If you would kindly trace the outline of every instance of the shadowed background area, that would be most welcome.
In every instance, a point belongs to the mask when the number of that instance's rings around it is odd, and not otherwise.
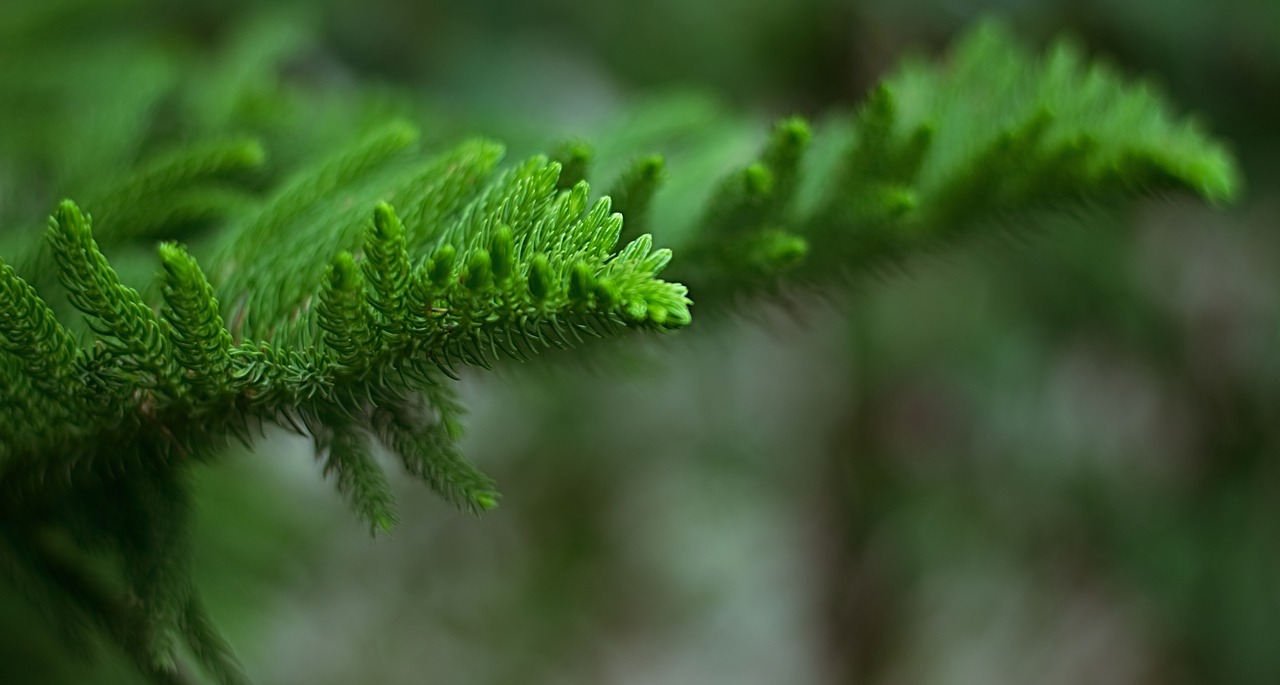
[[[994,12],[1031,45],[1068,32],[1093,54],[1151,81],[1232,145],[1249,182],[1244,202],[1225,210],[1180,197],[1152,198],[1120,214],[1099,211],[1042,219],[1025,240],[971,244],[833,293],[738,300],[730,311],[697,310],[693,328],[671,338],[601,344],[578,360],[560,356],[463,378],[470,414],[466,453],[500,483],[502,506],[478,520],[458,513],[413,482],[396,482],[402,525],[376,541],[321,478],[307,442],[279,436],[198,472],[196,570],[207,601],[256,683],[791,683],[836,684],[1093,683],[1123,685],[1273,682],[1280,669],[1280,597],[1272,587],[1280,566],[1280,194],[1280,4],[1259,2],[867,1],[441,2],[329,0],[301,5],[120,0],[54,3],[38,12],[15,0],[0,6],[9,27],[78,32],[86,45],[117,44],[114,65],[85,64],[29,46],[29,63],[81,74],[88,96],[119,104],[87,115],[41,86],[42,71],[0,62],[0,92],[24,94],[0,105],[0,250],[23,243],[65,186],[93,189],[96,179],[76,177],[75,150],[148,86],[198,76],[201,50],[244,60],[244,82],[256,79],[254,50],[296,53],[277,74],[280,84],[304,83],[338,102],[358,91],[371,116],[413,106],[430,140],[482,134],[509,142],[508,160],[547,150],[570,135],[604,148],[619,120],[647,101],[660,116],[722,117],[725,155],[750,156],[773,118],[851,109],[906,54],[937,55],[965,27]],[[71,660],[56,631],[8,585],[0,585],[0,683],[132,683],[133,674],[108,648],[84,646],[97,660]],[[197,115],[196,131],[242,116],[270,128],[273,114],[252,97],[227,103],[214,85],[166,108]],[[319,106],[315,130],[275,130],[279,164],[350,122]],[[131,90],[92,75],[106,69],[129,69]]]

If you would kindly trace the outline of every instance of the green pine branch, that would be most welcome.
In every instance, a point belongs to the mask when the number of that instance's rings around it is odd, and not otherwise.
[[[636,148],[674,151],[668,188],[650,189],[662,157],[649,157],[647,174],[633,161],[612,185],[621,197],[652,196],[654,208],[626,206],[647,216],[692,217],[653,227],[654,235],[681,255],[674,272],[713,310],[722,297],[795,285],[824,288],[849,276],[885,267],[973,236],[1026,231],[1046,215],[1114,205],[1141,196],[1173,191],[1194,193],[1216,204],[1238,198],[1242,183],[1229,152],[1194,119],[1175,116],[1173,107],[1147,83],[1127,79],[1106,65],[1090,60],[1071,41],[1060,41],[1039,56],[1024,48],[997,22],[976,28],[939,62],[909,61],[875,87],[853,117],[839,117],[814,126],[796,116],[777,122],[755,159],[709,183],[693,171],[681,174],[675,162],[695,171],[712,166],[724,142],[689,152],[688,139],[697,135],[713,142],[729,114],[676,103],[652,109],[633,140],[608,145],[635,160]],[[602,166],[617,168],[619,160],[603,159]]]
[[[1066,43],[1036,59],[997,27],[983,27],[939,65],[909,64],[879,86],[853,118],[819,128],[793,117],[776,124],[755,159],[711,181],[682,175],[680,162],[652,154],[647,142],[624,145],[609,195],[594,198],[588,180],[597,155],[581,139],[564,144],[552,155],[504,165],[502,145],[480,139],[428,153],[415,126],[392,117],[286,172],[270,167],[270,144],[238,139],[180,150],[138,166],[86,203],[103,225],[69,199],[58,206],[45,236],[52,270],[84,326],[46,297],[37,277],[0,265],[0,571],[72,626],[90,626],[109,636],[154,683],[186,679],[179,654],[187,649],[219,683],[243,683],[244,676],[201,608],[189,562],[188,469],[271,424],[312,438],[322,469],[372,532],[388,530],[397,520],[381,453],[463,511],[482,512],[498,505],[497,487],[459,451],[463,410],[450,383],[465,366],[486,367],[630,330],[667,331],[691,323],[689,290],[659,277],[672,265],[704,302],[799,283],[815,287],[972,236],[1017,229],[1038,215],[1168,190],[1190,190],[1216,202],[1235,197],[1240,184],[1228,153],[1149,90],[1087,60]],[[183,234],[193,220],[210,220],[219,230],[184,244],[163,242],[150,290],[107,260],[114,247]],[[266,169],[268,193],[259,199],[228,179]],[[663,221],[674,213],[690,218],[682,228]],[[89,572],[104,565],[121,570],[114,576]],[[673,185],[686,204],[671,208]],[[645,122],[652,141],[662,122]]]

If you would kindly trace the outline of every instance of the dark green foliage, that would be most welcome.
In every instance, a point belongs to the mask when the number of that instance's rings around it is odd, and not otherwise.
[[[790,118],[776,125],[758,160],[722,179],[707,203],[701,231],[690,248],[708,271],[704,278],[721,279],[744,278],[748,280],[773,279],[800,262],[808,251],[808,241],[787,229],[792,220],[790,215],[798,179],[799,165],[811,137],[808,126],[802,119]]]
[[[192,595],[188,599],[179,618],[179,629],[187,639],[189,648],[199,662],[218,682],[230,685],[245,685],[249,682],[238,663],[232,655],[230,647],[212,624],[198,598]]]
[[[397,454],[408,472],[423,479],[444,499],[457,507],[478,513],[496,507],[499,496],[493,481],[468,462],[457,449],[456,442],[461,430],[460,418],[461,408],[447,386],[439,386],[426,394],[431,403],[430,410],[438,415],[429,418],[418,415],[422,412],[409,407],[381,409],[374,416],[375,428],[382,442]]]
[[[0,341],[4,354],[5,387],[15,389],[4,394],[9,408],[0,418],[6,425],[3,444],[10,447],[30,438],[30,428],[41,426],[28,420],[35,415],[65,417],[75,410],[76,391],[73,379],[78,372],[77,348],[71,335],[62,327],[49,307],[28,284],[21,280],[10,266],[0,261]]]
[[[587,178],[588,167],[594,152],[590,144],[580,140],[569,140],[563,142],[551,155],[551,159],[560,164],[562,169],[558,185],[560,190],[567,190]]]
[[[356,427],[339,424],[330,430],[331,434],[318,437],[317,449],[324,461],[324,474],[335,478],[338,490],[347,496],[354,511],[370,525],[371,531],[390,531],[397,519],[393,511],[393,497],[384,473],[374,460],[370,450],[369,440]]]
[[[647,213],[654,194],[663,180],[664,161],[662,157],[657,155],[649,155],[635,160],[629,165],[608,193],[613,199],[615,209],[627,217],[623,235],[627,239],[637,237],[646,232]]]
[[[232,140],[184,148],[154,160],[116,186],[102,190],[92,199],[96,220],[96,234],[99,241],[113,243],[155,235],[184,224],[229,215],[251,203],[250,195],[228,182],[234,175],[261,167],[265,161],[265,154],[260,143],[254,140]]]
[[[447,147],[425,143],[416,125],[396,116],[338,117],[351,125],[317,149],[291,149],[281,120],[228,111],[205,112],[191,139],[218,141],[153,156],[132,124],[99,153],[115,175],[85,196],[99,227],[70,199],[58,205],[47,234],[53,267],[70,303],[86,317],[88,339],[79,344],[37,289],[41,285],[0,261],[0,570],[68,625],[69,634],[90,626],[112,639],[153,682],[183,682],[181,653],[188,650],[219,683],[244,682],[235,660],[202,611],[189,562],[188,465],[217,457],[232,438],[247,443],[268,424],[311,437],[324,471],[374,533],[395,524],[390,484],[375,455],[383,451],[459,509],[480,513],[498,505],[496,484],[462,457],[462,410],[451,383],[464,365],[484,367],[632,329],[666,331],[691,323],[687,287],[658,278],[673,258],[646,230],[679,249],[681,271],[711,299],[793,284],[822,285],[842,275],[935,248],[1015,217],[1162,190],[1187,188],[1215,201],[1231,199],[1238,187],[1230,158],[1192,125],[1172,119],[1159,99],[1060,46],[1038,61],[996,29],[983,29],[958,48],[942,68],[910,65],[875,90],[854,119],[816,128],[794,117],[776,124],[757,159],[690,189],[704,204],[679,209],[698,221],[682,234],[654,221],[669,163],[647,149],[628,149],[609,195],[594,198],[589,183],[592,147],[574,140],[551,154],[504,165],[502,145],[478,139]],[[161,243],[154,310],[110,248],[186,233],[204,221],[218,230],[191,236],[192,252],[174,242]],[[273,59],[266,38],[251,38],[221,81],[235,101],[252,101],[248,66]],[[168,72],[136,76],[153,87],[118,105],[135,115],[177,86]],[[267,108],[292,126],[307,128],[306,108],[272,100]],[[260,131],[262,140],[219,136],[242,128]],[[291,163],[273,165],[274,141]],[[205,102],[189,92],[174,102]]]
[[[910,62],[875,88],[853,118],[820,125],[812,136],[804,121],[792,117],[777,124],[756,160],[722,177],[706,198],[701,221],[669,242],[690,258],[679,274],[702,299],[791,282],[814,286],[943,247],[960,238],[1031,221],[1035,215],[1115,202],[1142,192],[1183,188],[1218,203],[1238,196],[1240,181],[1227,152],[1190,121],[1171,118],[1168,106],[1145,84],[1128,83],[1106,66],[1090,63],[1069,42],[1056,45],[1040,58],[1024,50],[996,23],[975,29],[939,66]]]

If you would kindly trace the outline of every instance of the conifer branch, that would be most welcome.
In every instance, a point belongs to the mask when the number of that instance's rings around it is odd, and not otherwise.
[[[331,422],[332,427],[319,437],[317,445],[319,454],[324,461],[324,473],[335,477],[338,490],[347,497],[356,513],[369,524],[371,531],[390,531],[398,519],[393,510],[393,498],[385,474],[375,461],[371,452],[369,438],[354,426]]]
[[[723,176],[702,199],[702,218],[683,232],[659,235],[685,258],[677,261],[678,276],[706,300],[792,284],[821,287],[839,278],[896,263],[915,254],[939,249],[966,237],[1019,229],[1042,215],[1117,202],[1146,194],[1174,190],[1196,193],[1215,203],[1237,197],[1241,183],[1229,153],[1192,119],[1172,116],[1172,108],[1144,83],[1128,81],[1104,65],[1089,61],[1070,42],[1059,42],[1040,58],[1022,47],[998,24],[986,24],[971,32],[939,65],[911,61],[876,87],[852,119],[825,123],[811,136],[806,122],[794,117],[778,123],[755,160]]]
[[[107,634],[154,683],[188,679],[179,655],[186,648],[218,682],[237,685],[246,679],[204,612],[190,575],[188,464],[215,457],[233,437],[249,445],[262,425],[274,425],[312,437],[324,471],[373,533],[396,522],[389,481],[374,455],[380,448],[457,508],[480,514],[500,501],[494,482],[460,453],[463,409],[450,382],[467,366],[485,367],[633,329],[665,332],[692,322],[687,286],[660,278],[673,260],[705,299],[831,280],[996,229],[1015,218],[1169,189],[1191,190],[1214,202],[1234,198],[1240,183],[1226,151],[1148,90],[1086,60],[1068,44],[1037,60],[995,26],[976,31],[940,66],[910,64],[876,88],[853,119],[817,128],[795,117],[776,124],[756,159],[705,185],[701,207],[680,207],[676,214],[697,218],[683,233],[659,221],[660,183],[676,177],[678,161],[627,148],[608,196],[591,198],[592,146],[574,140],[547,156],[504,165],[502,145],[475,139],[434,154],[423,152],[414,126],[394,120],[297,167],[260,201],[223,181],[263,165],[266,145],[240,138],[175,152],[129,172],[89,205],[103,221],[97,240],[88,215],[69,199],[58,206],[47,233],[59,282],[89,326],[89,344],[83,348],[28,279],[0,261],[0,570],[75,626],[91,626]],[[123,281],[104,254],[113,244],[166,232],[187,220],[225,218],[221,241],[201,261],[173,241],[160,245],[159,312]],[[84,571],[92,560],[122,569],[118,578],[102,579]]]
[[[46,428],[56,420],[64,419],[79,407],[74,379],[79,373],[76,342],[57,320],[52,310],[38,295],[33,288],[20,278],[8,264],[0,260],[0,349],[5,353],[2,357],[6,363],[2,368],[8,372],[4,399],[31,417],[42,416],[44,421],[25,425],[22,431],[29,431],[35,426]],[[21,439],[21,434],[6,433],[4,441],[8,442]],[[26,393],[17,390],[23,387],[32,389]]]
[[[88,325],[97,335],[106,352],[98,372],[111,377],[102,379],[121,398],[129,397],[137,388],[174,394],[173,358],[168,336],[158,317],[143,301],[137,291],[122,284],[92,238],[89,221],[75,204],[68,201],[61,204],[50,225],[48,236],[58,266],[60,279],[72,304],[87,316]]]
[[[430,393],[432,409],[440,414],[433,420],[424,420],[422,416],[415,416],[412,407],[382,408],[373,417],[375,429],[382,444],[399,457],[408,473],[424,479],[443,499],[459,508],[477,513],[496,508],[499,498],[494,482],[463,457],[456,442],[460,432],[459,415],[460,408],[451,394],[447,401],[437,393]]]
[[[184,223],[225,216],[248,207],[252,200],[245,191],[238,189],[226,179],[261,167],[266,159],[261,142],[250,139],[210,142],[178,150],[154,160],[122,181],[94,194],[92,205],[95,209],[97,241],[101,244],[112,244],[151,235]]]
[[[654,195],[663,181],[665,164],[663,157],[659,155],[647,155],[632,161],[610,189],[608,195],[612,198],[614,209],[626,217],[622,239],[629,241],[647,232],[648,210]]]

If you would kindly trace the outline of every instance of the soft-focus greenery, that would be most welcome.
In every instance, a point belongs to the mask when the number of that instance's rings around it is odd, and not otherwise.
[[[31,240],[63,195],[95,208],[96,237],[126,282],[144,289],[157,267],[152,242],[179,236],[199,255],[227,249],[212,226],[317,157],[392,117],[411,117],[430,150],[479,134],[506,142],[510,161],[542,152],[572,160],[571,137],[593,146],[587,172],[598,195],[641,154],[663,152],[662,184],[642,220],[659,244],[676,248],[672,279],[689,282],[699,324],[675,338],[613,345],[482,376],[465,373],[461,395],[472,408],[464,451],[503,486],[502,508],[473,521],[393,475],[401,528],[377,541],[321,483],[308,445],[281,434],[194,472],[196,534],[191,565],[208,607],[257,683],[793,682],[1269,683],[1280,670],[1280,600],[1269,585],[1280,568],[1280,498],[1276,497],[1280,308],[1279,176],[1280,15],[1267,3],[884,2],[548,3],[329,2],[261,9],[256,3],[88,1],[0,4],[0,227],[0,250],[60,309],[55,273]],[[1121,207],[1099,195],[1088,205],[1010,203],[1011,212],[973,220],[1001,237],[922,253],[872,240],[850,283],[821,267],[834,253],[817,218],[805,223],[816,270],[744,284],[742,255],[725,253],[681,268],[682,248],[697,256],[709,217],[699,204],[731,168],[749,169],[774,119],[799,112],[817,121],[797,204],[805,217],[830,216],[821,181],[835,177],[853,108],[889,73],[896,84],[901,139],[925,122],[937,127],[939,155],[903,188],[939,211],[906,226],[953,227],[951,216],[975,217],[958,202],[996,191],[948,186],[946,157],[1008,122],[1034,121],[1034,99],[980,112],[948,100],[909,54],[934,57],[988,13],[1038,49],[1066,30],[1078,49],[1150,78],[1230,144],[1248,180],[1244,202],[1229,211],[1175,194]],[[9,584],[0,584],[0,682],[135,682],[137,676],[109,645],[73,644]],[[219,146],[221,162],[164,204],[130,202],[131,185],[98,172],[156,158],[155,177],[166,183],[162,163],[197,142]],[[1092,117],[1117,101],[1106,92],[1054,104]],[[745,234],[785,256],[791,236],[762,223]],[[1014,155],[1006,177],[1035,173]]]

